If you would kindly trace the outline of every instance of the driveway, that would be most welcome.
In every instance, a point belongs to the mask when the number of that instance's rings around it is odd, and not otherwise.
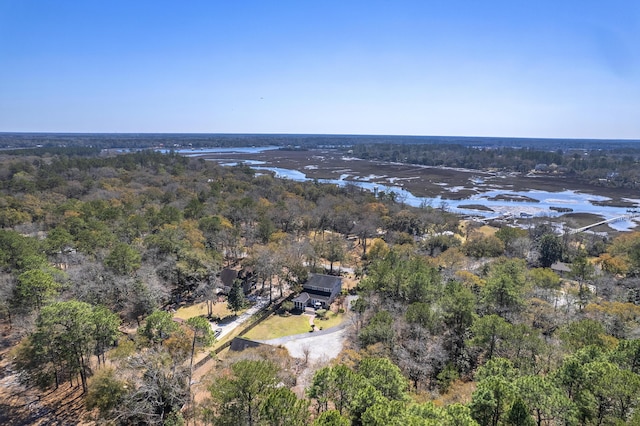
[[[275,346],[282,346],[286,348],[291,356],[296,358],[305,359],[305,351],[309,354],[308,361],[327,361],[336,357],[342,351],[348,328],[352,324],[351,319],[350,311],[347,311],[346,317],[341,324],[329,329],[322,330],[268,340],[259,341],[263,343]],[[349,307],[351,302],[358,296],[350,296],[346,299]]]
[[[245,322],[255,314],[262,310],[268,306],[269,302],[268,298],[259,298],[257,302],[250,308],[241,315],[236,317],[230,322],[218,323],[219,324],[212,323],[211,326],[214,331],[218,328],[222,329],[221,334],[217,336],[217,340],[221,340],[225,336],[229,334],[236,328]]]
[[[342,351],[347,332],[346,327],[336,327],[335,330],[325,330],[318,332],[309,333],[290,340],[282,344],[288,351],[291,356],[296,358],[305,359],[305,352],[309,352],[308,360],[312,362],[319,361],[327,361],[337,357],[340,352]]]

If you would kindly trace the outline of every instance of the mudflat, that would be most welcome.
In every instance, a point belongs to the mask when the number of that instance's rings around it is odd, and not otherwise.
[[[593,184],[578,177],[560,174],[528,173],[502,173],[497,171],[434,167],[409,164],[374,161],[354,158],[337,149],[326,149],[292,150],[273,150],[256,153],[210,154],[202,154],[203,158],[214,160],[261,161],[264,167],[276,167],[300,171],[312,179],[337,179],[341,177],[348,181],[366,181],[386,185],[401,187],[419,197],[440,197],[444,199],[455,200],[465,199],[475,194],[491,190],[520,191],[542,191],[557,192],[568,190],[611,198],[605,205],[622,207],[633,206],[624,198],[639,199],[640,194],[632,189],[607,187]]]

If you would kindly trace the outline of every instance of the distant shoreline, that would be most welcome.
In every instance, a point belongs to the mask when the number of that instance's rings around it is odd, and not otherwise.
[[[128,148],[142,146],[149,148],[159,146],[180,148],[214,146],[238,146],[275,144],[283,147],[303,145],[310,146],[328,145],[347,146],[360,143],[423,144],[456,144],[473,147],[500,147],[533,148],[543,150],[572,149],[585,150],[614,149],[624,148],[640,150],[640,139],[597,139],[563,138],[509,137],[467,136],[373,135],[360,134],[344,135],[338,134],[234,133],[92,133],[0,132],[0,148],[32,147],[39,144],[47,146],[79,146],[98,145],[113,148]]]

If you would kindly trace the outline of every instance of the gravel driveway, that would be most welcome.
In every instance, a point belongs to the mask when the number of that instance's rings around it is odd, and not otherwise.
[[[347,316],[343,322],[338,326],[323,330],[317,330],[313,332],[260,341],[260,342],[276,346],[282,346],[286,348],[291,356],[296,358],[305,359],[305,350],[309,349],[309,361],[327,361],[336,357],[342,350],[344,342],[346,338],[348,326],[352,325],[350,311],[348,311]],[[356,299],[358,296],[349,296],[347,299],[347,306],[350,306],[351,301]]]
[[[292,357],[303,359],[305,358],[305,350],[309,349],[309,361],[327,361],[336,357],[342,350],[346,336],[348,321],[343,322],[345,323],[331,329],[313,332],[265,341],[261,342],[276,346],[284,346]]]

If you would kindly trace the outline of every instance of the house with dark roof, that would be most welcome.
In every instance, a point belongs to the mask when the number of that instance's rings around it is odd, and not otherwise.
[[[256,287],[256,276],[250,268],[244,268],[239,270],[230,268],[224,268],[220,273],[220,279],[223,285],[223,293],[228,294],[235,280],[240,280],[244,293],[247,294]]]
[[[304,284],[302,293],[292,300],[296,309],[303,310],[308,306],[316,308],[328,308],[342,289],[342,278],[336,276],[317,274],[312,274]]]

